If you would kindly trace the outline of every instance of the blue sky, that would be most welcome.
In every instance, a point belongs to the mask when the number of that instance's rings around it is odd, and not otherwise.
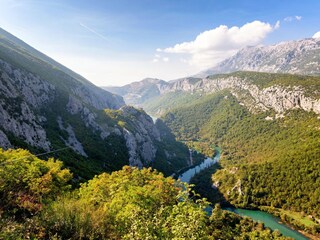
[[[106,0],[102,1],[62,0],[0,0],[0,26],[39,50],[50,56],[84,76],[97,85],[103,86],[110,85],[121,85],[147,77],[153,77],[169,80],[193,74],[213,65],[248,45],[268,44],[311,37],[320,30],[320,1],[316,0],[300,1],[290,0],[265,1],[251,0],[205,0]]]

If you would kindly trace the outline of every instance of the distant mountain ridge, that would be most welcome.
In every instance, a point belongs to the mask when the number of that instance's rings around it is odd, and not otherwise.
[[[273,45],[247,47],[241,50],[235,55],[223,61],[217,65],[195,75],[195,77],[204,77],[215,74],[224,73],[228,73],[238,71],[255,71],[259,72],[282,73],[313,75],[320,75],[320,38],[308,38],[302,40],[283,42]]]
[[[159,89],[163,86],[167,85],[168,83],[166,81],[154,78],[147,78],[140,81],[131,83],[123,86],[121,87],[102,87],[102,88],[115,94],[117,94],[124,97],[126,103],[130,105],[133,105],[138,106],[145,101],[151,97],[159,95],[160,93]]]
[[[283,42],[278,44],[267,46],[261,46],[247,47],[241,50],[235,55],[223,61],[216,66],[208,69],[193,76],[179,79],[167,82],[163,80],[148,78],[141,81],[128,84],[122,87],[102,87],[111,92],[122,96],[127,104],[142,107],[147,100],[161,95],[172,88],[177,88],[177,86],[185,86],[185,88],[179,90],[186,90],[188,83],[199,81],[202,79],[215,74],[222,74],[240,71],[266,72],[273,73],[284,73],[304,75],[320,75],[320,38],[308,38],[303,40]]]

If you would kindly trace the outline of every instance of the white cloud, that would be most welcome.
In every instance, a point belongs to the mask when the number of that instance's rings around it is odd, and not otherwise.
[[[168,62],[169,60],[169,58],[168,57],[164,57],[161,59],[165,62]]]
[[[312,38],[320,38],[320,31],[319,31],[315,33]]]
[[[273,26],[268,23],[266,23],[259,21],[253,21],[240,27],[236,26],[230,27],[221,24],[219,27],[201,33],[192,41],[180,43],[164,49],[157,49],[156,52],[161,52],[177,54],[183,54],[189,56],[189,63],[200,68],[210,67],[224,59],[236,53],[240,49],[249,45],[256,45],[262,42],[269,33],[281,26],[279,21]]]
[[[289,16],[283,19],[285,22],[290,22],[295,21],[293,20],[300,21],[302,18],[302,16]]]
[[[163,62],[168,62],[170,59],[167,57],[163,57],[159,54],[155,54],[153,59],[152,62],[155,63],[162,61]]]

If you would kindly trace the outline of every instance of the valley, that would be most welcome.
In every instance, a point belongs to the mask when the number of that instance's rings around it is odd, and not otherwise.
[[[228,206],[228,203],[223,203],[227,205],[222,209],[230,211],[245,217],[249,217],[255,221],[263,223],[267,227],[268,227],[274,231],[276,230],[285,236],[300,240],[304,240],[308,239],[305,236],[280,222],[281,220],[278,218],[276,218],[272,215],[262,211],[257,210],[253,210],[241,209]],[[210,168],[212,167],[216,169],[219,166],[213,166],[219,164],[220,156],[221,149],[216,148],[216,153],[212,160],[210,157],[205,160],[200,164],[182,173],[179,178],[182,182],[191,183],[189,182],[196,179],[193,178],[197,175],[202,177],[204,171],[210,171],[212,175],[213,171]],[[211,182],[210,173],[209,178],[205,180],[208,186],[205,187],[204,191],[208,192],[213,191]],[[208,207],[206,210],[210,214],[212,210],[212,207]],[[214,203],[216,199],[210,199],[210,196],[207,198]],[[199,188],[195,182],[195,190],[198,190]],[[203,182],[199,183],[203,185]],[[205,194],[201,196],[207,196]],[[214,193],[217,195],[219,193]]]
[[[222,201],[213,196],[211,185],[215,186],[222,195],[224,200],[239,208],[256,209],[260,208],[280,217],[285,222],[297,229],[307,232],[317,238],[319,226],[319,191],[319,175],[318,130],[319,126],[318,107],[319,97],[318,93],[320,78],[316,76],[308,76],[285,74],[278,74],[251,72],[235,72],[237,73],[213,75],[203,79],[199,78],[188,78],[175,81],[165,85],[158,84],[158,94],[139,104],[151,114],[159,117],[173,132],[178,139],[193,147],[197,145],[199,151],[205,153],[213,145],[219,145],[223,149],[219,168],[209,174],[207,187],[203,187],[201,182],[197,182],[202,189],[195,188],[203,197],[211,196],[212,201]],[[308,224],[303,220],[308,215]],[[201,174],[197,175],[201,180]]]
[[[239,45],[233,41],[223,60],[200,72],[169,81],[156,78],[148,78],[121,86],[98,87],[82,76],[34,48],[0,27],[0,239],[225,239],[263,239],[320,239],[320,37],[286,41],[270,45]],[[211,31],[200,34],[193,42],[186,42],[167,48],[157,48],[153,60],[146,64],[172,64],[168,54],[181,54],[201,42],[201,47],[191,53],[198,57],[206,51],[206,41],[200,40]],[[221,26],[213,31],[223,30],[231,34],[255,26],[264,27],[265,31],[272,32],[279,28],[280,22],[273,24],[254,21],[240,28]],[[104,41],[110,40],[80,22],[80,27]],[[180,63],[193,64],[180,57]],[[209,53],[216,53],[225,48],[220,48]]]

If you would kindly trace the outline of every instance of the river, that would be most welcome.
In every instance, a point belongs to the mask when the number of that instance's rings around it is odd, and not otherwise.
[[[298,240],[307,240],[308,238],[284,224],[280,223],[280,219],[276,217],[271,214],[261,211],[257,210],[251,210],[235,208],[226,208],[225,210],[231,211],[242,216],[249,217],[255,221],[264,223],[265,226],[273,230],[277,230],[283,235]],[[179,179],[183,182],[189,183],[191,178],[197,173],[198,173],[206,168],[211,166],[219,161],[220,157],[220,149],[217,148],[218,152],[213,159],[211,158],[207,158],[200,164],[192,168],[187,170],[180,175]]]

